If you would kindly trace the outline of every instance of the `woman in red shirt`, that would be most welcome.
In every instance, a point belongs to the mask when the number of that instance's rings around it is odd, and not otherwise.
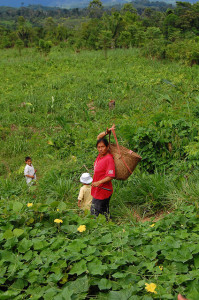
[[[114,162],[113,157],[109,152],[109,144],[106,138],[100,138],[97,142],[96,146],[99,153],[95,161],[94,166],[94,174],[91,191],[91,195],[93,196],[91,208],[91,214],[97,216],[100,214],[104,214],[107,219],[109,212],[109,203],[111,196],[113,192],[112,184],[112,180],[115,176],[115,166]]]

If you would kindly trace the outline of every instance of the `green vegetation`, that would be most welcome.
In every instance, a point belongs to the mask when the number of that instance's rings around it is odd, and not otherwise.
[[[160,61],[143,57],[138,49],[106,49],[99,51],[81,51],[77,53],[60,45],[51,48],[49,53],[38,51],[34,48],[22,48],[19,43],[17,49],[1,49],[0,107],[1,111],[0,120],[0,246],[0,265],[1,299],[82,299],[175,299],[178,293],[185,294],[191,300],[198,300],[199,291],[198,286],[199,251],[198,204],[199,187],[198,182],[198,125],[199,93],[197,64],[190,67],[176,62]],[[80,213],[77,206],[77,197],[80,185],[79,180],[81,173],[86,171],[85,166],[92,172],[94,160],[97,154],[95,147],[96,135],[114,123],[116,124],[116,131],[120,144],[138,152],[144,158],[131,177],[125,182],[114,181],[114,193],[111,200],[112,221],[107,223],[102,216],[95,220],[87,213]],[[38,169],[38,182],[28,190],[23,175],[24,159],[28,154],[32,157],[34,167]],[[135,211],[142,216],[153,216],[158,212],[170,212],[162,220],[137,223],[135,217]],[[145,288],[146,283],[155,283],[157,294],[148,292]],[[108,102],[114,99],[116,103],[115,109],[109,110]],[[86,231],[78,232],[79,225],[86,225]],[[60,224],[55,223],[54,219],[63,220]],[[103,54],[107,50],[107,59]]]
[[[83,9],[74,9],[70,10],[57,8],[27,7],[21,7],[20,9],[4,8],[0,8],[0,14],[2,22],[0,28],[0,48],[9,48],[16,47],[21,54],[22,48],[33,47],[47,55],[53,45],[61,45],[59,47],[72,49],[78,52],[85,49],[94,50],[99,50],[104,49],[105,57],[108,49],[137,47],[141,49],[142,55],[150,58],[167,59],[179,61],[191,66],[195,64],[199,64],[199,25],[198,21],[199,15],[199,7],[198,2],[193,4],[186,2],[177,2],[175,7],[168,5],[163,6],[162,2],[139,1],[134,3],[127,3],[122,6],[112,8],[103,8],[101,0],[92,0],[87,8]],[[140,4],[141,8],[135,6]]]

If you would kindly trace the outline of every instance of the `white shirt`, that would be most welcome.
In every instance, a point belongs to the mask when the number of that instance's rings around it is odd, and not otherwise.
[[[34,165],[29,166],[27,163],[24,170],[24,174],[26,179],[26,182],[29,186],[30,182],[34,179],[26,176],[26,175],[30,175],[35,177],[34,178],[36,181],[36,176],[34,167],[32,166]]]

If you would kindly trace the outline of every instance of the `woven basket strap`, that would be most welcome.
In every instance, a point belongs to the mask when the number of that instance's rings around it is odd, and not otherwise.
[[[129,167],[126,163],[121,153],[120,149],[116,135],[114,128],[111,128],[111,130],[113,134],[114,138],[116,142],[117,148],[121,158],[124,164],[130,173],[132,174],[132,172]],[[110,134],[109,136],[109,145],[110,143]]]
[[[110,145],[111,132],[109,134],[109,147]]]

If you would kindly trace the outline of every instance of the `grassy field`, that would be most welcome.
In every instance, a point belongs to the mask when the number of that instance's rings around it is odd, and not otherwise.
[[[33,49],[24,49],[21,57],[15,49],[1,50],[0,81],[0,167],[1,223],[0,243],[3,250],[0,253],[0,266],[1,299],[62,299],[161,299],[175,299],[178,292],[185,293],[192,299],[198,299],[198,237],[198,165],[199,161],[198,132],[199,100],[199,75],[197,66],[189,67],[172,62],[149,60],[140,56],[136,49],[109,51],[107,60],[102,52],[84,51],[77,53],[56,47],[52,49],[48,57],[41,56]],[[97,154],[95,147],[97,135],[114,123],[119,143],[139,153],[143,159],[132,176],[125,182],[114,181],[114,192],[111,202],[111,210],[113,221],[107,224],[102,217],[95,221],[88,215],[81,214],[77,207],[77,197],[80,187],[79,176],[88,169],[93,173],[93,163]],[[23,174],[25,156],[31,156],[35,167],[38,171],[38,184],[28,191]],[[162,221],[137,224],[135,218],[135,210],[142,216],[150,216],[161,211],[170,211],[177,209]],[[145,283],[156,282],[158,294],[145,290]],[[108,106],[109,101],[114,99],[116,103],[115,109],[110,111]],[[77,227],[82,224],[86,225],[86,231],[78,234]],[[61,218],[64,224],[58,225],[52,223],[55,218]],[[27,203],[33,203],[32,208],[27,208]],[[175,240],[175,246],[169,247]]]

